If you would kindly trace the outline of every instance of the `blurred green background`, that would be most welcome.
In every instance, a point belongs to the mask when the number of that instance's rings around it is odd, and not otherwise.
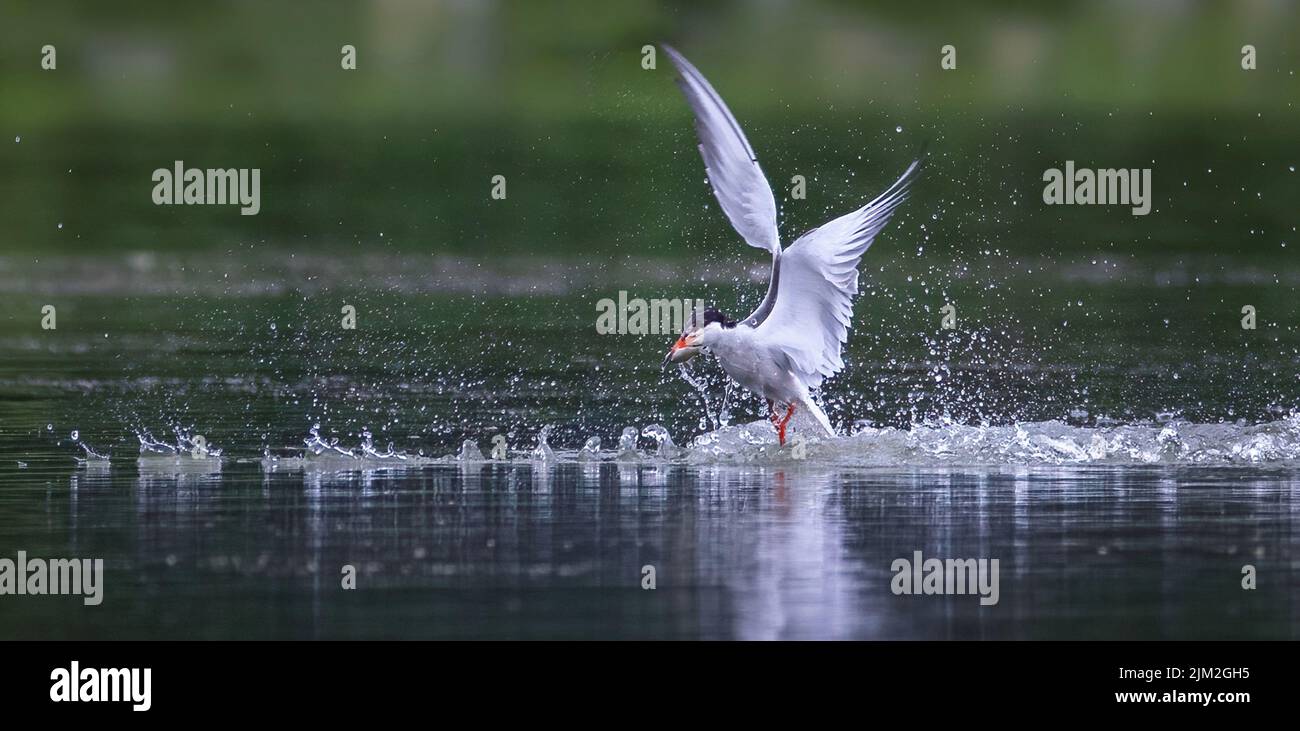
[[[0,253],[54,253],[373,250],[489,255],[565,254],[593,258],[691,253],[751,261],[708,193],[689,118],[664,58],[653,72],[641,69],[642,46],[662,40],[675,44],[710,78],[743,124],[775,188],[786,240],[882,190],[927,140],[936,163],[900,225],[918,256],[972,262],[993,255],[1222,253],[1284,260],[1296,249],[1296,204],[1300,191],[1296,64],[1300,5],[1283,2],[896,3],[810,2],[423,2],[388,0],[376,2],[4,3],[0,37]],[[1043,206],[1041,175],[1069,158],[1084,167],[1153,167],[1154,211],[1137,219],[1125,207]],[[151,172],[178,159],[197,167],[257,167],[262,169],[262,212],[245,218],[232,206],[153,206]],[[357,46],[357,70],[340,69],[340,46]],[[490,179],[507,176],[508,200],[490,200]],[[40,48],[56,45],[58,70],[42,71]],[[807,200],[790,200],[791,176],[809,180]],[[1258,69],[1242,71],[1240,48],[1257,46]],[[940,47],[957,47],[957,69],[940,70]]]

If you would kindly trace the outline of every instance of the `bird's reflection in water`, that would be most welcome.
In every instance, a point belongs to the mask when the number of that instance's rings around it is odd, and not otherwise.
[[[108,476],[77,473],[77,490],[47,491],[44,505],[79,552],[108,557],[110,594],[121,612],[54,616],[64,631],[150,637],[567,637],[782,638],[1267,637],[1291,631],[1287,608],[1300,601],[1294,581],[1261,582],[1253,593],[1239,589],[1241,567],[1249,562],[1262,575],[1291,576],[1300,489],[1286,471],[1160,467],[828,468],[813,464],[737,465],[602,461],[594,463],[459,463],[367,471],[263,470],[256,464],[227,463],[219,473],[114,464]],[[896,596],[890,591],[891,563],[916,551],[935,558],[998,558],[1002,567],[999,603],[981,607],[976,596]],[[338,581],[344,565],[357,569],[357,590],[345,593]],[[653,591],[641,587],[644,567],[653,565],[658,581]]]
[[[727,540],[713,544],[720,551],[707,559],[718,564],[736,560],[726,556],[727,543],[745,545],[749,554],[744,560],[750,569],[727,572],[726,585],[736,608],[732,636],[741,639],[809,638],[850,636],[855,630],[871,623],[871,618],[862,605],[854,585],[859,574],[855,558],[846,551],[841,519],[828,491],[832,475],[823,471],[774,469],[768,477],[769,484],[757,488],[745,486],[737,497],[746,505],[737,511],[738,521],[731,522]]]

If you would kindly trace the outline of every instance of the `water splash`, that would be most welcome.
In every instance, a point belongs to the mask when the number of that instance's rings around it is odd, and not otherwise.
[[[941,422],[920,425],[907,429],[862,427],[850,436],[809,442],[804,462],[842,466],[913,466],[950,465],[973,466],[1008,465],[1156,464],[1249,465],[1300,462],[1300,412],[1278,421],[1254,425],[1230,423],[1200,424],[1182,421],[1108,426],[1077,426],[1058,421],[1024,422],[1001,426],[983,426]],[[791,459],[788,450],[777,449],[769,425],[758,421],[709,433],[696,438],[685,458],[692,462],[749,462]]]
[[[601,460],[600,449],[602,441],[599,436],[594,436],[587,439],[582,449],[579,451],[578,460],[584,462],[592,462]]]
[[[457,460],[464,462],[480,462],[485,461],[485,457],[474,440],[467,439],[462,442],[461,448],[457,456]]]
[[[673,441],[667,429],[659,424],[652,424],[643,428],[641,435],[653,439],[657,445],[655,456],[661,459],[673,460],[683,456],[687,451],[677,445]]]
[[[99,453],[88,444],[81,440],[79,430],[75,429],[71,431],[69,439],[74,445],[82,450],[84,457],[74,455],[74,459],[79,463],[96,462],[108,462],[110,459],[109,455]]]
[[[538,434],[538,444],[534,449],[531,456],[534,461],[549,462],[555,462],[556,456],[552,448],[548,445],[548,439],[553,428],[550,424],[542,427]]]
[[[623,429],[619,439],[619,444],[616,459],[623,461],[635,461],[640,460],[641,456],[637,449],[637,440],[640,432],[635,427],[629,426]]]
[[[336,436],[328,440],[320,437],[320,423],[315,423],[309,431],[309,436],[303,439],[308,455],[319,456],[329,453],[346,456],[350,458],[356,457],[352,450],[339,446],[339,440]]]
[[[309,431],[309,435],[303,441],[306,448],[305,458],[346,457],[352,460],[365,463],[394,461],[401,462],[418,459],[418,455],[413,455],[395,450],[392,441],[387,444],[385,451],[375,450],[373,435],[368,428],[363,428],[361,442],[355,448],[348,448],[340,445],[340,441],[336,436],[327,440],[320,435],[320,423],[315,423]]]
[[[604,449],[601,436],[588,437],[580,448],[550,445],[555,425],[547,425],[538,432],[536,446],[528,455],[529,461],[551,465],[579,464],[599,471],[607,461],[635,468],[653,465],[761,464],[897,468],[938,466],[968,467],[1054,465],[1300,465],[1300,410],[1278,420],[1253,425],[1242,422],[1196,423],[1178,417],[1127,424],[1103,417],[1074,413],[1069,421],[1015,422],[1003,425],[971,425],[944,418],[906,428],[878,427],[858,422],[848,436],[807,440],[800,451],[780,447],[767,419],[723,427],[695,437],[685,446],[676,444],[668,430],[658,423],[622,429],[615,449]],[[317,423],[294,456],[276,457],[264,447],[262,465],[267,470],[311,468],[338,470],[412,468],[436,464],[488,462],[475,440],[463,440],[459,452],[436,458],[396,451],[390,442],[384,450],[375,449],[373,434],[363,429],[361,443],[348,449],[335,438],[324,438]],[[198,438],[181,429],[174,441],[157,440],[147,432],[138,433],[142,460],[158,458],[171,465],[192,462],[220,466],[221,449],[196,452]],[[109,457],[89,447],[74,430],[68,439],[86,455],[77,461],[107,464]]]
[[[377,451],[374,447],[373,435],[368,428],[362,430],[362,441],[359,447],[360,451],[359,459],[376,459],[383,460],[394,459],[403,461],[409,459],[410,455],[400,452],[395,451],[393,443],[389,441],[384,452]]]
[[[689,364],[683,364],[676,369],[679,376],[691,386],[701,397],[704,407],[704,413],[700,421],[699,428],[714,430],[720,427],[713,415],[711,403],[706,384],[701,380],[696,378],[691,374]]]
[[[140,446],[140,456],[160,455],[171,456],[180,456],[187,455],[197,459],[220,458],[223,454],[222,450],[210,445],[202,435],[194,434],[192,430],[178,426],[173,426],[174,438],[172,442],[164,442],[154,438],[151,432],[146,429],[136,433]]]
[[[731,425],[732,417],[730,410],[730,402],[735,389],[735,382],[728,377],[724,379],[723,396],[717,414],[717,423],[719,427],[725,427]]]

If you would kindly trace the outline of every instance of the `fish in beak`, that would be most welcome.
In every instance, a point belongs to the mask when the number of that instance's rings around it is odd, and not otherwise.
[[[694,340],[688,336],[684,335],[675,342],[666,355],[661,366],[665,369],[672,363],[683,364],[700,353],[702,348],[688,344],[688,339]]]

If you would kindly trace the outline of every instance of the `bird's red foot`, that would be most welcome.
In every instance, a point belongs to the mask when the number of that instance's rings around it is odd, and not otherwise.
[[[785,417],[778,422],[774,418],[774,422],[777,427],[780,446],[784,447],[786,439],[786,428],[794,412],[795,408],[794,404],[790,404]]]

